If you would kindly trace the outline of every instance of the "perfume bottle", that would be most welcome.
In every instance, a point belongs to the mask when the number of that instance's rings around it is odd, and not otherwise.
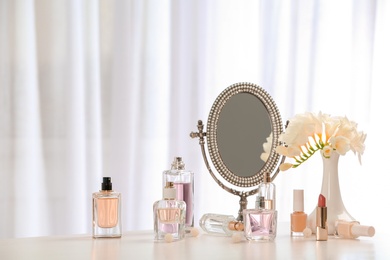
[[[371,237],[375,235],[375,228],[371,226],[367,226],[361,225],[358,221],[354,221],[336,220],[335,225],[335,236],[341,238],[354,239],[360,236],[364,236]]]
[[[103,181],[101,185],[101,190],[92,194],[93,206],[93,219],[92,223],[93,227],[93,238],[114,237],[121,237],[121,194],[112,190],[112,185],[110,177],[103,177]]]
[[[155,240],[158,241],[166,240],[167,235],[171,236],[173,241],[183,239],[185,235],[185,228],[186,206],[185,202],[180,200],[176,200],[176,189],[173,182],[167,182],[166,186],[163,190],[163,200],[156,201],[153,206],[154,220],[154,226]]]
[[[186,204],[186,227],[193,227],[194,225],[194,175],[192,171],[185,170],[185,165],[181,157],[175,157],[171,165],[171,169],[163,172],[163,187],[165,187],[168,182],[172,182],[176,189],[177,195],[176,199],[184,201]]]
[[[272,241],[275,239],[277,230],[277,212],[275,209],[275,186],[270,180],[269,174],[265,174],[263,182],[259,186],[259,208],[251,209],[246,209],[243,211],[244,223],[244,230],[245,236],[247,240],[258,241]]]
[[[243,231],[243,223],[235,219],[234,216],[230,215],[224,215],[208,213],[203,215],[199,222],[200,227],[207,233],[211,234],[227,236],[232,236],[234,232],[238,232]]]
[[[293,190],[293,214],[292,212],[290,216],[291,228],[291,236],[296,237],[303,237],[304,235],[303,231],[306,227],[307,218],[307,214],[304,211],[304,191],[302,190]]]

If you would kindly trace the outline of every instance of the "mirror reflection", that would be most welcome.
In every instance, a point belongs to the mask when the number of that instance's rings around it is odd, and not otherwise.
[[[254,95],[247,93],[239,93],[231,97],[225,104],[221,110],[219,115],[219,119],[217,123],[217,143],[220,156],[228,169],[235,174],[241,177],[250,177],[257,173],[261,170],[265,163],[260,157],[263,152],[263,145],[272,130],[271,123],[267,110],[263,103]]]

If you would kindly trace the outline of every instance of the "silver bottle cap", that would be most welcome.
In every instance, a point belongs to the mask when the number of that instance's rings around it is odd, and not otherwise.
[[[171,170],[183,170],[185,169],[185,165],[182,159],[182,157],[174,157],[174,160],[171,165]]]

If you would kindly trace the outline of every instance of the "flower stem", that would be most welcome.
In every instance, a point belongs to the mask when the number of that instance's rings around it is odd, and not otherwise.
[[[318,144],[317,141],[315,147],[314,147],[309,144],[309,147],[305,147],[307,148],[307,153],[302,151],[302,148],[301,151],[301,155],[294,158],[296,163],[291,167],[295,168],[297,167],[307,160],[316,152],[321,149],[326,145],[320,140]]]

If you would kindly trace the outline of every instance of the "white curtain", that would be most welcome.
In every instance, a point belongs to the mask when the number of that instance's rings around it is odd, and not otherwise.
[[[236,215],[238,208],[238,198],[222,190],[212,179],[204,166],[197,141],[190,138],[189,133],[196,130],[197,119],[206,122],[213,100],[229,85],[243,81],[256,83],[269,92],[278,105],[284,120],[306,111],[345,115],[359,123],[359,128],[368,134],[362,167],[352,153],[340,161],[340,181],[344,203],[352,215],[363,223],[380,227],[386,224],[385,214],[371,214],[386,207],[379,198],[390,196],[385,180],[389,171],[386,163],[386,133],[390,123],[385,118],[390,106],[384,91],[390,86],[390,30],[390,7],[388,1],[284,1],[224,1],[134,0],[130,1],[58,0],[0,0],[0,237],[15,237],[91,233],[91,193],[99,190],[102,176],[111,176],[115,190],[120,191],[123,197],[123,231],[153,229],[152,203],[161,198],[162,171],[168,169],[174,156],[182,156],[188,169],[195,171],[195,221],[208,212]],[[279,221],[288,221],[292,208],[292,188],[304,188],[307,214],[314,208],[320,187],[322,166],[319,157],[287,173],[282,173],[276,178]]]

